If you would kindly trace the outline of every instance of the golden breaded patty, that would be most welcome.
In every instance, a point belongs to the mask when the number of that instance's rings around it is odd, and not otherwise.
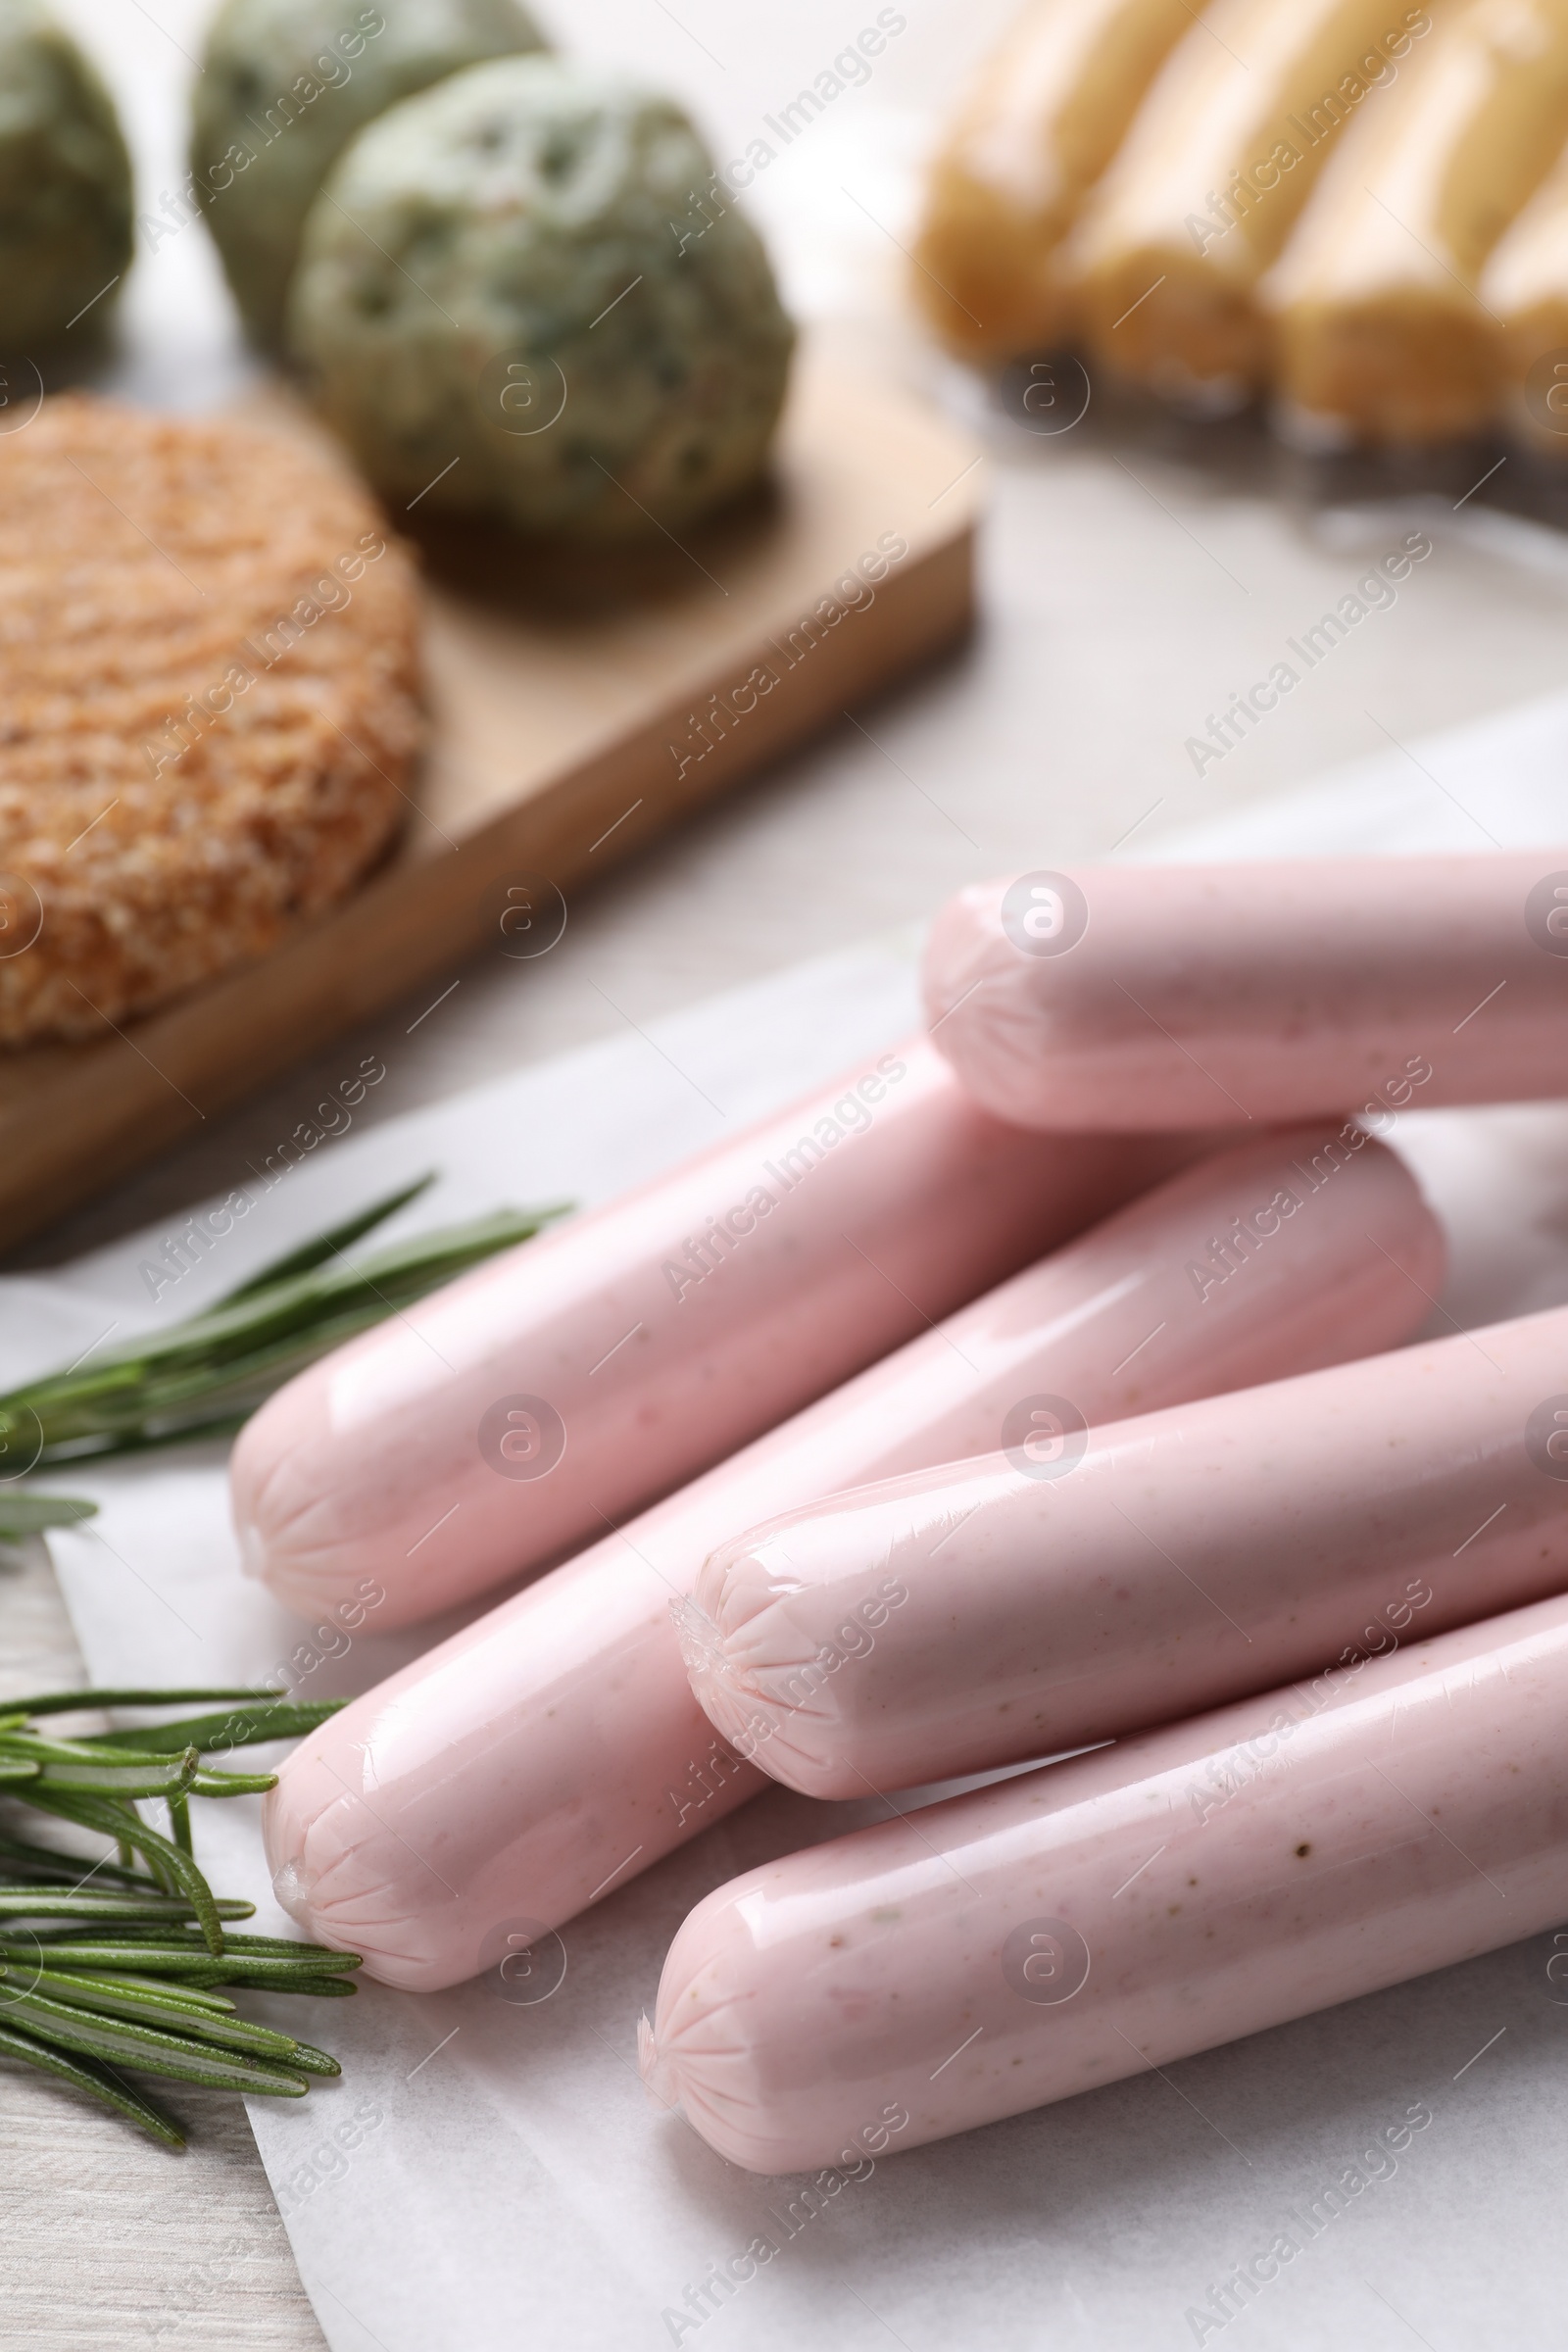
[[[312,450],[239,422],[165,418],[80,393],[45,401],[32,421],[0,437],[0,1043],[93,1035],[271,947],[291,921],[341,899],[388,843],[406,807],[401,793],[420,735],[414,564],[365,492]]]

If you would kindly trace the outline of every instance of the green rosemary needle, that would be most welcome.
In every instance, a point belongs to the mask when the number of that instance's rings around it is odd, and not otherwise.
[[[189,1848],[188,1800],[248,1794],[272,1787],[274,1775],[228,1771],[206,1760],[216,1752],[307,1733],[344,1702],[294,1703],[283,1691],[221,1688],[170,1691],[137,1689],[45,1693],[0,1704],[0,1792],[7,1800],[113,1839],[120,1855],[95,1861],[0,1834],[0,2057],[24,2062],[88,2095],[169,2146],[185,2144],[177,2123],[122,2077],[126,2071],[249,2095],[303,2097],[312,2079],[338,2074],[338,2062],[310,2042],[240,2017],[226,1987],[338,1998],[351,1993],[360,1956],[282,1938],[231,1933],[228,1923],[253,1916],[251,1903],[216,1897]],[[38,1730],[42,1718],[114,1706],[163,1707],[227,1700],[228,1707],[153,1726],[63,1739]],[[150,1794],[167,1801],[174,1834],[168,1838],[141,1819],[135,1802]]]
[[[30,1492],[0,1494],[0,1543],[16,1543],[54,1527],[75,1524],[96,1514],[99,1505],[83,1498],[51,1495]]]
[[[47,1464],[123,1453],[206,1434],[231,1433],[274,1390],[317,1358],[496,1252],[531,1238],[570,1204],[500,1211],[463,1224],[420,1234],[365,1258],[347,1259],[342,1251],[422,1192],[434,1176],[425,1176],[293,1250],[196,1316],[91,1355],[86,1363],[0,1394],[0,1453],[14,1478]],[[21,1495],[0,1504],[0,1538],[88,1515],[93,1506],[68,1498]]]

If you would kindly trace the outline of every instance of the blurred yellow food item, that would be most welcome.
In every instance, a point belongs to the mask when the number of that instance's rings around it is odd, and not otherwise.
[[[1568,154],[1567,150],[1495,247],[1481,279],[1480,300],[1500,323],[1503,373],[1516,425],[1538,446],[1568,461]]]
[[[1065,256],[1082,326],[1095,355],[1113,372],[1178,395],[1202,387],[1229,396],[1255,387],[1266,371],[1270,340],[1254,299],[1257,282],[1284,246],[1320,170],[1356,114],[1381,110],[1413,45],[1431,29],[1427,12],[1396,0],[1217,0],[1193,24],[1158,74],[1112,164],[1090,199]]]
[[[1502,329],[1477,296],[1487,257],[1556,158],[1568,133],[1568,0],[1471,0],[1457,15],[1442,14],[1385,103],[1363,109],[1341,142],[1282,257],[1259,291],[1275,321],[1275,381],[1290,407],[1348,438],[1423,443],[1475,430],[1493,416],[1502,385]]]
[[[1195,23],[1189,0],[1034,0],[988,64],[935,164],[916,250],[916,294],[943,339],[965,356],[1000,359],[1056,344],[1070,331],[1058,270],[1058,250],[1087,191],[1111,158],[1147,88],[1177,37]]]

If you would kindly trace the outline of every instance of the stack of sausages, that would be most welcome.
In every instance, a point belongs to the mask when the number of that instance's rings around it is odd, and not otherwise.
[[[959,353],[989,361],[1078,344],[1101,370],[1200,409],[1223,410],[1268,390],[1298,435],[1317,445],[1430,442],[1476,432],[1506,416],[1542,449],[1568,456],[1568,7],[1553,0],[1032,0],[966,102],[934,165],[912,284],[941,334]]]
[[[412,1622],[531,1570],[536,1581],[325,1724],[284,1765],[266,1821],[277,1891],[314,1937],[364,1951],[369,1975],[413,1990],[456,1984],[610,1894],[772,1781],[821,1798],[883,1793],[1025,1764],[1035,1768],[754,1870],[702,1901],[675,1936],[642,2049],[646,2078],[724,2157],[765,2174],[850,2161],[871,2125],[902,2150],[1507,1943],[1568,1916],[1568,1307],[1463,1333],[1442,1311],[1445,1235],[1396,1147],[1411,1109],[1560,1095],[1568,1054],[1568,851],[1460,858],[1030,873],[961,894],[938,918],[925,962],[929,1031],[683,1168],[488,1265],[308,1371],[250,1423],[233,1458],[234,1506],[246,1564],[294,1607],[317,1613],[376,1579],[383,1622]]]

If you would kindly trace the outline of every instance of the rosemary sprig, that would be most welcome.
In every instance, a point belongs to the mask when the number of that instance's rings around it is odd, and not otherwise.
[[[44,1464],[122,1453],[196,1436],[231,1432],[279,1386],[329,1349],[415,1301],[495,1252],[531,1238],[570,1204],[496,1212],[461,1225],[430,1231],[356,1261],[340,1253],[433,1182],[427,1175],[282,1257],[199,1315],[93,1355],[78,1367],[18,1387],[0,1397],[0,1449],[23,1475]],[[88,1515],[92,1506],[66,1498],[21,1495],[0,1503],[0,1541],[13,1526],[20,1533]]]
[[[0,1543],[17,1543],[31,1535],[56,1527],[75,1524],[96,1514],[99,1505],[84,1498],[59,1496],[28,1492],[0,1494]]]
[[[276,1776],[224,1770],[204,1760],[213,1753],[309,1732],[344,1702],[294,1703],[282,1691],[220,1688],[174,1691],[140,1690],[56,1692],[0,1704],[0,1792],[12,1801],[112,1838],[120,1854],[94,1862],[8,1835],[0,1837],[0,2055],[27,2063],[90,2096],[169,2146],[185,2144],[175,2121],[122,2078],[122,2070],[251,2095],[304,2096],[312,2078],[338,2074],[337,2062],[314,2044],[241,2018],[223,1986],[338,1998],[351,1993],[360,1956],[292,1940],[231,1933],[225,1923],[253,1916],[253,1904],[216,1897],[189,1850],[188,1802],[193,1795],[220,1798],[267,1789]],[[37,1729],[40,1719],[113,1705],[160,1706],[230,1700],[230,1708],[151,1726],[62,1740]],[[166,1800],[175,1835],[167,1838],[141,1819],[135,1802],[150,1793]]]

